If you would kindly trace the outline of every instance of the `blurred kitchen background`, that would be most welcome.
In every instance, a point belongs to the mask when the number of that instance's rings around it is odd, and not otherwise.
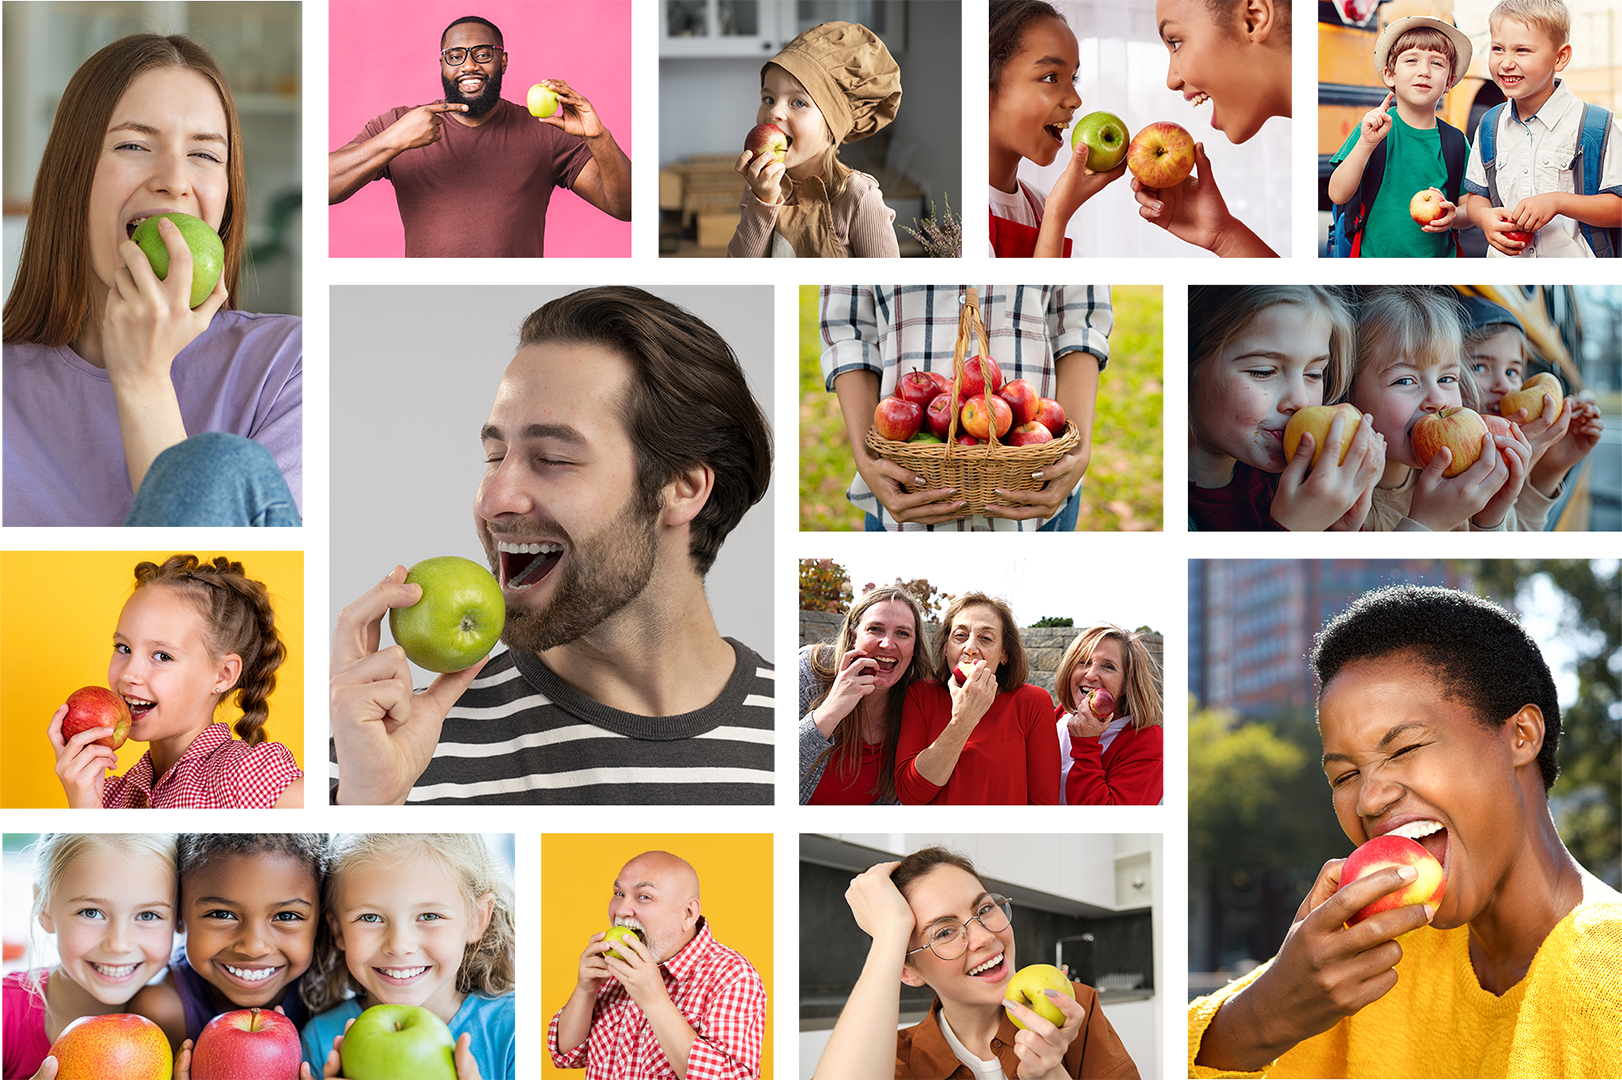
[[[21,248],[32,189],[58,103],[73,72],[100,48],[130,33],[186,34],[206,46],[228,77],[240,117],[248,192],[248,251],[236,304],[241,310],[301,314],[301,4],[294,2],[8,2],[3,3],[3,194],[3,289],[9,294]]]
[[[732,170],[748,131],[755,126],[762,65],[798,34],[828,20],[863,24],[881,38],[900,66],[903,95],[897,119],[876,134],[840,148],[841,162],[875,177],[894,211],[901,256],[923,256],[923,248],[901,226],[912,227],[934,207],[943,216],[949,203],[954,217],[962,216],[961,5],[957,0],[659,0],[660,96],[660,254],[666,256],[723,256],[738,222],[743,179]]]

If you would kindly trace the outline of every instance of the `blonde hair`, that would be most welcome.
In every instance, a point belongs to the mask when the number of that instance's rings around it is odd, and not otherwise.
[[[1473,377],[1467,378],[1464,368],[1463,308],[1451,289],[1426,286],[1378,286],[1365,291],[1357,316],[1355,377],[1372,368],[1377,370],[1403,356],[1423,368],[1441,367],[1452,361],[1460,367],[1460,398],[1465,406],[1476,410],[1481,402]]]
[[[1148,650],[1144,635],[1107,623],[1097,623],[1085,629],[1073,640],[1064,653],[1055,677],[1055,695],[1063,708],[1075,712],[1079,704],[1071,698],[1070,685],[1074,668],[1089,661],[1099,644],[1106,639],[1120,642],[1124,666],[1122,699],[1117,702],[1116,715],[1131,716],[1134,731],[1163,723],[1163,694],[1160,668]]]
[[[1500,22],[1506,18],[1516,21],[1541,32],[1548,37],[1557,49],[1568,44],[1570,39],[1570,13],[1563,0],[1501,0],[1490,13],[1488,19],[1490,31],[1495,33]]]
[[[174,911],[178,919],[178,880],[176,852],[176,837],[172,834],[93,834],[59,833],[42,833],[29,847],[34,866],[34,886],[29,918],[31,936],[39,927],[40,916],[53,899],[69,867],[75,860],[92,853],[106,851],[132,858],[148,857],[160,860],[174,881],[177,895]],[[30,993],[43,998],[45,986],[29,971],[23,980]]]
[[[823,153],[819,168],[819,172],[827,188],[829,201],[833,202],[845,193],[850,176],[854,170],[843,164],[838,158],[839,146],[825,117],[823,121],[825,134],[830,145]],[[793,80],[793,75],[780,65],[768,62],[762,68],[763,79],[767,68],[776,68]],[[786,172],[782,181],[787,182]],[[806,90],[806,96],[810,97],[810,91]],[[817,102],[819,113],[822,106]]]
[[[323,910],[329,915],[343,875],[369,863],[431,859],[450,872],[459,884],[463,899],[471,911],[486,897],[494,898],[490,921],[479,941],[466,946],[456,977],[457,992],[497,997],[515,989],[515,916],[512,883],[504,865],[493,854],[479,834],[355,833],[334,835],[329,842],[326,879],[323,888]],[[352,977],[333,933],[320,936],[302,995],[312,1013],[327,1010],[363,989]]]

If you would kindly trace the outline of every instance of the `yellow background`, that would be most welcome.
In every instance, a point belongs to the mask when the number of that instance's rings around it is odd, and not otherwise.
[[[105,686],[113,636],[120,610],[133,591],[135,565],[142,561],[162,562],[176,551],[0,552],[0,807],[66,807],[66,797],[54,773],[54,756],[45,731],[53,714],[76,688],[90,684]],[[288,747],[302,767],[304,756],[304,553],[196,550],[200,560],[223,554],[242,563],[248,576],[266,584],[289,656],[276,672],[277,684],[271,696],[267,737]],[[118,773],[123,773],[145,753],[147,744],[130,741],[118,750]],[[240,717],[231,694],[217,716],[230,724]],[[320,801],[322,784],[314,785],[314,797]]]
[[[541,1012],[533,1026],[525,1028],[525,1059],[542,1062],[542,1076],[579,1079],[580,1071],[554,1068],[545,1044],[548,1023],[567,1000],[576,983],[580,955],[592,934],[608,929],[613,880],[626,862],[647,850],[667,850],[692,863],[699,878],[702,910],[717,941],[743,955],[757,970],[767,991],[768,1003],[761,1057],[762,1078],[773,1076],[772,1017],[778,1007],[773,990],[773,836],[765,834],[546,834],[542,838],[541,922],[543,937]]]

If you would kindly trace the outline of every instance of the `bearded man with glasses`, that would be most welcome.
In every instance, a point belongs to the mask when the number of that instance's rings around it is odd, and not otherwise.
[[[614,219],[630,220],[631,164],[587,99],[561,79],[544,81],[558,96],[558,108],[550,117],[533,118],[526,108],[499,96],[509,58],[499,29],[485,19],[470,15],[448,26],[442,35],[439,61],[444,99],[430,104],[395,108],[373,119],[353,141],[329,154],[329,205],[343,202],[371,181],[386,179],[393,184],[404,229],[406,257],[543,257],[547,207],[554,187],[565,187]]]

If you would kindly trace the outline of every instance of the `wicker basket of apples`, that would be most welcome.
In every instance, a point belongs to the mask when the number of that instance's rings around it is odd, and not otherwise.
[[[909,485],[907,490],[957,489],[967,514],[981,514],[988,503],[997,503],[996,490],[1034,491],[1045,483],[1032,475],[1059,460],[1078,445],[1081,437],[1056,400],[1041,397],[1022,379],[1003,385],[1000,367],[992,360],[975,289],[966,289],[950,381],[942,373],[914,371],[900,377],[896,394],[881,400],[865,443],[874,454],[899,464],[925,480],[921,488]],[[970,344],[977,337],[980,348],[976,355],[968,355]]]

